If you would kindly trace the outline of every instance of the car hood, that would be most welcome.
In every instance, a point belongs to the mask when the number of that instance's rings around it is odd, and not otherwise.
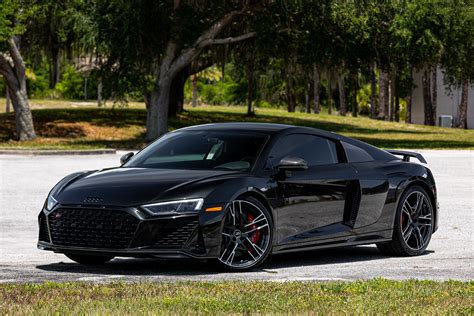
[[[80,175],[69,181],[60,188],[53,190],[55,197],[61,204],[84,205],[132,206],[143,205],[154,201],[166,199],[168,197],[177,195],[181,198],[196,197],[194,192],[188,192],[191,186],[194,188],[197,183],[204,182],[214,182],[219,179],[225,179],[229,177],[234,178],[240,172],[234,172],[215,170],[191,170],[132,168],[127,168],[119,167],[91,172]]]

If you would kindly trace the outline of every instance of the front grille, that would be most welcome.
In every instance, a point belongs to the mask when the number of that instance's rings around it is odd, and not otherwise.
[[[135,233],[139,220],[133,216],[123,211],[99,209],[87,209],[63,208],[55,211],[48,215],[51,236],[53,244],[57,245],[83,247],[116,249],[123,249],[128,247]]]
[[[41,241],[50,243],[50,241],[48,229],[46,220],[46,216],[45,215],[42,211],[39,217],[39,241]]]
[[[153,248],[164,249],[179,249],[183,247],[189,239],[194,231],[198,226],[198,217],[191,217],[188,218],[160,220],[160,224],[157,231],[156,242]]]

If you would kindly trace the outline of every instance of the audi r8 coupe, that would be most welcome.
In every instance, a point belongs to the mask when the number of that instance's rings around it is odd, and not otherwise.
[[[375,243],[382,253],[400,256],[415,256],[424,253],[437,226],[438,217],[437,196],[434,178],[423,157],[413,152],[379,149],[360,141],[329,132],[306,127],[275,124],[247,123],[220,123],[183,128],[166,134],[136,154],[129,153],[121,157],[121,167],[74,173],[59,181],[50,192],[39,215],[39,235],[38,248],[64,254],[74,261],[85,264],[102,264],[117,256],[140,257],[213,259],[223,267],[235,271],[248,270],[262,264],[270,254]],[[410,162],[411,157],[422,163]]]

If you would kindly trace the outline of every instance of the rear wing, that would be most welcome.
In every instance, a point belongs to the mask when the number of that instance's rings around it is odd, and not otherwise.
[[[392,154],[392,155],[401,156],[402,156],[403,161],[410,161],[411,156],[412,157],[417,159],[422,163],[427,164],[427,162],[424,157],[420,154],[415,152],[399,150],[385,150],[388,152]]]

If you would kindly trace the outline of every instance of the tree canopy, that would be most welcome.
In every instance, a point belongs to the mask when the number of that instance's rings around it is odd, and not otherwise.
[[[466,87],[474,82],[473,52],[474,42],[474,3],[470,0],[297,0],[235,0],[227,1],[193,0],[156,1],[148,0],[126,1],[119,0],[101,1],[96,0],[34,1],[4,0],[0,8],[0,49],[3,62],[3,75],[10,83],[7,90],[13,94],[24,86],[21,99],[27,101],[26,85],[14,84],[29,79],[13,78],[5,65],[21,70],[11,62],[15,56],[22,56],[24,67],[34,70],[46,63],[50,90],[55,90],[62,74],[80,72],[77,59],[89,64],[89,69],[84,76],[86,96],[89,75],[100,97],[104,86],[105,96],[112,99],[131,98],[145,101],[147,108],[147,139],[151,140],[166,132],[168,117],[182,110],[188,79],[193,79],[193,98],[197,97],[198,84],[217,80],[204,76],[194,76],[208,68],[221,71],[220,93],[235,94],[231,102],[247,100],[248,114],[252,116],[254,104],[286,105],[291,113],[300,105],[305,111],[319,113],[323,107],[343,115],[370,114],[373,118],[399,120],[402,110],[400,103],[407,104],[405,121],[411,122],[411,96],[414,72],[422,73],[425,124],[434,125],[436,120],[436,78],[438,66],[444,70],[443,80],[451,87]],[[370,98],[360,103],[366,90],[370,90]],[[18,109],[29,108],[24,101]],[[460,112],[465,113],[468,109],[460,105]],[[74,77],[81,81],[81,74],[62,78]],[[467,104],[467,92],[463,102]],[[64,91],[64,84],[58,90]]]

